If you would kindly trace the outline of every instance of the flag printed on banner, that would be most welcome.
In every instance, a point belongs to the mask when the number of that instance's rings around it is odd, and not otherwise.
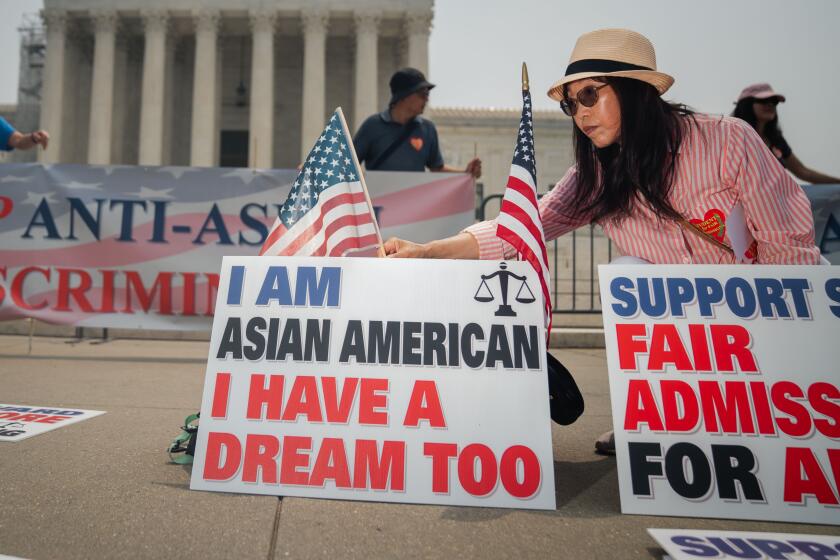
[[[306,159],[279,214],[261,250],[259,255],[278,256],[343,256],[348,252],[376,246],[380,241],[378,230],[343,116],[339,107],[335,112]]]
[[[525,260],[529,262],[539,276],[545,305],[545,324],[550,334],[552,311],[552,305],[549,289],[550,277],[544,233],[538,210],[536,183],[536,167],[530,92],[524,86],[523,91],[523,106],[517,143],[513,156],[510,173],[497,222],[497,236],[511,244]]]

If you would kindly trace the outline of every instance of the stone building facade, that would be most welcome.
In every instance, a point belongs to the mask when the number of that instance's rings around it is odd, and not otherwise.
[[[113,163],[152,165],[218,165],[225,162],[258,167],[289,167],[298,164],[335,106],[342,106],[351,127],[388,101],[388,77],[404,64],[428,71],[428,41],[432,19],[432,0],[122,0],[45,0],[44,18],[46,45],[40,124],[53,134],[51,149],[40,153],[40,160],[98,164]]]

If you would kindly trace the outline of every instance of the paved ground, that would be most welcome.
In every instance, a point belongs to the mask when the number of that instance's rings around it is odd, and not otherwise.
[[[30,356],[24,336],[0,336],[0,402],[106,410],[108,414],[17,443],[0,442],[0,553],[31,559],[154,558],[199,559],[228,558],[476,558],[661,558],[662,552],[644,530],[648,527],[742,530],[837,534],[837,528],[823,526],[620,515],[615,460],[592,454],[592,441],[610,426],[606,362],[603,349],[559,350],[555,354],[571,369],[585,394],[587,411],[572,427],[552,426],[558,510],[551,512],[387,504],[194,492],[189,490],[189,468],[170,464],[164,450],[186,415],[199,407],[208,343],[193,341],[116,340],[99,344],[36,336]]]

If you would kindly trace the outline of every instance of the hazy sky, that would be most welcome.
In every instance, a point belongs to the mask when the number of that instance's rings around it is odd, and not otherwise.
[[[655,45],[659,69],[674,76],[677,81],[665,98],[684,102],[702,112],[729,113],[740,90],[747,84],[765,80],[787,96],[787,103],[779,106],[781,126],[795,153],[806,165],[837,176],[840,172],[840,0],[708,0],[692,2],[668,0],[437,0],[430,46],[430,79],[438,84],[430,100],[434,106],[515,107],[520,103],[519,80],[521,61],[528,63],[536,108],[557,108],[544,94],[550,84],[563,74],[576,38],[584,32],[605,27],[627,27],[645,34]],[[42,0],[0,0],[3,15],[0,28],[0,103],[16,102],[18,59],[18,31],[21,13],[40,10]]]

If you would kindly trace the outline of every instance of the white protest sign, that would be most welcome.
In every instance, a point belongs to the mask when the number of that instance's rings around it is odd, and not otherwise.
[[[599,268],[622,511],[628,513],[840,524],[840,388],[840,266],[604,266]]]
[[[538,278],[526,263],[389,259],[226,257],[223,263],[207,369],[191,489],[393,502],[549,509],[555,509],[554,479],[547,388],[544,330]]]
[[[38,406],[14,404],[0,404],[0,441],[18,441],[101,415],[104,411],[87,410],[48,406]]]
[[[674,560],[693,560],[699,558],[714,558],[720,560],[753,558],[758,559],[809,560],[830,560],[840,557],[840,536],[760,532],[704,530],[660,529],[650,528],[648,532]]]

